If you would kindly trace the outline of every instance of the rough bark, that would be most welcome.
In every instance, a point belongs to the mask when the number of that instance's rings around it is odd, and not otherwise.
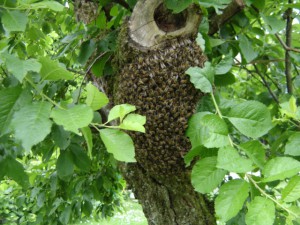
[[[190,177],[187,171],[182,170],[182,173],[170,175],[163,178],[158,178],[148,173],[138,164],[127,165],[127,172],[124,174],[127,181],[133,190],[135,195],[143,207],[143,210],[149,225],[211,225],[215,224],[215,220],[213,216],[213,208],[210,202],[206,201],[203,196],[197,194],[190,183]]]

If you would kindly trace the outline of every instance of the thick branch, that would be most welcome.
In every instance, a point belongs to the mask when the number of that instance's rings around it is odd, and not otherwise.
[[[216,33],[223,24],[224,24],[234,16],[241,11],[242,11],[245,6],[245,3],[242,1],[244,0],[232,0],[232,2],[226,7],[221,15],[217,15],[213,16],[210,20],[210,26],[209,30],[208,35],[212,35]]]
[[[293,94],[293,87],[291,69],[292,65],[291,60],[291,58],[288,50],[286,50],[285,57],[285,73],[286,77],[287,89],[289,94]],[[286,28],[286,46],[290,48],[292,39],[292,20],[293,22],[292,13],[293,12],[292,8],[288,8],[286,11],[286,21],[287,19]],[[292,3],[292,0],[289,0],[289,3]]]

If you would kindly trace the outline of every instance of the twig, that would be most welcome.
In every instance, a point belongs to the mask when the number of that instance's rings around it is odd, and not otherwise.
[[[265,79],[264,77],[259,70],[256,65],[253,65],[255,69],[255,70],[258,75],[262,80],[263,83],[268,90],[272,97],[275,101],[278,105],[279,104],[279,100],[278,99],[271,89],[268,83]]]
[[[78,94],[77,98],[76,103],[79,101],[80,95],[82,88],[84,82],[86,78],[92,67],[96,62],[97,60],[107,53],[107,52],[108,51],[104,52],[94,59],[94,60],[89,66],[85,72],[85,74],[82,80],[80,85]]]
[[[210,20],[209,26],[209,30],[208,35],[212,35],[216,33],[223,24],[224,24],[234,16],[241,11],[242,11],[245,6],[245,3],[242,1],[244,0],[232,0],[232,1],[223,11],[221,15],[217,15],[213,16]]]
[[[294,48],[291,47],[286,44],[280,37],[276,32],[275,34],[276,38],[277,38],[283,47],[285,51],[291,51],[295,52],[300,53],[300,49]]]
[[[291,58],[289,53],[290,52],[286,50],[285,57],[285,71],[287,87],[288,93],[292,95],[293,93],[293,89],[292,72],[292,65]],[[290,48],[292,40],[292,24],[293,20],[292,15],[293,10],[292,8],[288,8],[286,11],[286,46]],[[294,1],[291,0],[287,0],[290,4]]]

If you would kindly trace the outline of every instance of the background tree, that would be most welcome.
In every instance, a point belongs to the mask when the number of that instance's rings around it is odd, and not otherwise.
[[[148,113],[140,109],[141,105],[130,101],[131,93],[121,84],[116,90],[124,97],[117,97],[116,105],[112,104],[113,98],[121,95],[114,91],[115,78],[122,69],[126,70],[129,58],[138,67],[143,65],[145,57],[140,58],[120,48],[120,43],[125,42],[129,35],[122,36],[122,31],[136,4],[136,0],[120,1],[63,1],[5,0],[0,3],[1,31],[0,52],[1,75],[0,86],[0,167],[1,189],[5,190],[1,196],[0,215],[4,223],[33,224],[66,224],[92,214],[96,216],[111,216],[119,203],[124,183],[118,171],[120,167],[141,201],[149,224],[212,224],[215,220],[225,224],[299,224],[300,152],[297,145],[300,141],[299,128],[300,117],[297,99],[299,94],[299,4],[292,1],[251,0],[239,1],[224,0],[220,1],[164,0],[166,16],[157,18],[169,29],[175,24],[163,22],[186,16],[189,7],[200,7],[202,14],[195,45],[182,41],[183,50],[189,45],[193,51],[198,48],[202,50],[208,59],[204,64],[189,63],[181,79],[189,78],[199,92],[204,93],[199,102],[194,115],[190,118],[186,134],[191,144],[187,143],[180,160],[175,165],[177,175],[150,174],[148,169],[169,161],[169,157],[162,155],[148,167],[140,163],[138,136],[147,135],[147,130],[152,130],[144,115]],[[183,69],[184,58],[189,54],[183,51],[179,58],[179,68]],[[165,130],[169,125],[169,118],[166,124],[152,124]],[[135,158],[134,142],[124,130],[134,137],[137,153]],[[115,159],[128,163],[118,167]],[[162,107],[158,113],[173,113],[171,108],[164,112]],[[178,127],[182,135],[185,127]],[[189,88],[192,98],[196,94]],[[196,62],[198,54],[192,54]],[[155,60],[148,65],[154,67]],[[159,192],[159,198],[152,197]],[[171,10],[178,15],[172,16]],[[165,140],[159,139],[160,145]]]

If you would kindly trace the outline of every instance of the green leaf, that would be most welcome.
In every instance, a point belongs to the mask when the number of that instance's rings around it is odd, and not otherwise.
[[[71,217],[72,210],[72,206],[71,205],[67,205],[69,206],[63,207],[63,211],[60,215],[59,217],[59,221],[64,225],[70,224],[69,223],[69,221]]]
[[[230,2],[231,4],[231,0],[199,0],[201,1],[196,1],[202,6],[207,8],[212,7],[214,8],[217,14],[221,14],[220,9],[224,9]]]
[[[239,46],[241,50],[241,52],[243,56],[247,63],[250,62],[258,56],[258,53],[253,50],[252,44],[250,40],[244,35],[240,35],[239,38]]]
[[[283,30],[285,28],[286,24],[286,22],[282,19],[275,16],[266,16],[262,15],[263,20],[264,19],[266,26],[270,34],[274,34],[278,32]]]
[[[45,8],[46,9],[50,9],[54,11],[59,12],[63,11],[63,10],[65,7],[59,3],[55,1],[41,1],[41,2],[30,4],[30,8],[35,9]]]
[[[230,85],[235,83],[236,82],[236,78],[235,78],[234,74],[230,73],[226,73],[228,74],[225,74],[221,76],[215,76],[215,79],[214,84],[219,87]]]
[[[219,195],[217,197],[215,201],[215,209],[217,217],[223,222],[225,222],[237,215],[238,213],[242,208],[246,199],[248,196],[249,188],[249,184],[243,180],[232,180],[222,185],[219,191]]]
[[[109,100],[107,96],[103,93],[99,91],[97,87],[96,87],[90,83],[88,83],[86,88],[87,90],[87,95],[86,104],[91,107],[94,111],[98,110],[107,104],[108,104]]]
[[[205,93],[211,93],[212,91],[212,86],[214,79],[215,72],[214,69],[209,62],[205,62],[204,66],[203,68],[197,67],[190,67],[186,72],[186,74],[190,75],[190,81],[194,84],[195,88],[199,89],[200,90]]]
[[[128,104],[120,104],[122,105],[117,105],[113,107],[110,111],[108,117],[108,121],[106,122],[109,122],[115,119],[120,118],[120,121],[122,121],[125,116],[130,113],[136,110],[136,107],[132,105]]]
[[[92,71],[95,76],[99,77],[103,76],[104,71],[105,67],[106,66],[109,59],[111,58],[112,54],[111,52],[108,52],[95,62],[93,66],[92,67]]]
[[[69,180],[71,177],[74,171],[73,157],[71,152],[67,150],[62,150],[57,160],[56,164],[57,174],[60,179],[65,180]]]
[[[292,202],[298,200],[300,197],[300,178],[299,176],[295,176],[291,178],[287,185],[282,191],[282,200],[286,202]]]
[[[147,117],[136,114],[128,114],[123,120],[119,127],[122,129],[128,130],[137,131],[145,133],[145,128],[144,126],[146,122],[146,118]]]
[[[265,150],[263,146],[259,141],[255,140],[241,144],[240,146],[247,155],[255,164],[261,168],[263,168],[265,163]]]
[[[205,112],[201,112],[195,114],[190,118],[188,123],[189,125],[186,134],[189,137],[193,147],[200,146],[198,145],[203,145],[208,148],[219,147],[225,146],[229,144],[227,124],[219,116]]]
[[[205,51],[205,40],[202,35],[201,33],[198,33],[196,40],[196,43],[199,45],[203,52]]]
[[[300,132],[295,132],[297,133],[292,134],[289,138],[287,143],[285,147],[285,154],[295,156],[300,156],[300,147],[299,149],[300,143]]]
[[[17,57],[13,55],[5,54],[7,55],[4,55],[6,63],[7,68],[9,72],[13,74],[21,83],[27,74],[30,71],[39,72],[41,69],[41,64],[35,59],[21,60]]]
[[[75,144],[71,144],[69,148],[70,149],[73,156],[73,163],[81,170],[87,172],[90,170],[92,162],[91,161],[87,154],[83,151],[82,147],[79,146]]]
[[[247,225],[271,225],[274,223],[275,217],[275,208],[274,203],[270,200],[269,199],[257,196],[254,200],[249,203],[248,207],[248,211],[245,218],[246,222]]]
[[[225,74],[230,71],[231,67],[232,69],[233,60],[232,53],[230,50],[230,53],[223,58],[215,67],[215,74],[218,75]]]
[[[67,148],[70,144],[71,141],[70,132],[64,130],[62,126],[57,126],[59,125],[54,124],[51,134],[54,142],[59,148],[63,150]]]
[[[300,172],[300,162],[292,158],[288,157],[277,157],[268,161],[265,166],[262,172],[265,178],[263,180],[264,182],[268,182],[278,180],[282,180],[293,176]]]
[[[113,154],[115,159],[126,162],[136,162],[133,142],[130,136],[124,132],[119,130],[109,129],[104,129],[100,130],[100,136],[107,149],[107,151]]]
[[[80,134],[78,130],[80,128],[86,127],[87,126],[92,122],[93,118],[93,111],[89,106],[85,105],[77,105],[69,109],[54,108],[51,113],[51,116],[56,124],[61,125],[63,126],[65,130],[71,131],[77,134]]]
[[[208,157],[198,161],[194,166],[192,172],[191,177],[192,183],[196,191],[197,191],[203,194],[208,193],[214,190],[222,181],[227,172],[224,170],[216,168],[217,161],[217,157]]]
[[[8,177],[12,179],[23,187],[26,188],[29,186],[29,178],[27,174],[25,172],[22,164],[16,160],[16,159],[9,155],[6,156],[1,159],[0,160],[0,181],[5,175]]]
[[[218,154],[217,167],[232,172],[240,173],[244,173],[248,172],[252,170],[252,161],[243,157],[239,155],[238,151],[234,148],[230,146],[225,146],[227,147],[220,148]]]
[[[1,136],[9,132],[10,128],[10,126],[13,114],[18,106],[18,103],[21,98],[22,93],[22,89],[19,85],[15,87],[9,88],[1,90],[0,91],[0,136]]]
[[[93,138],[91,130],[89,127],[85,127],[81,128],[81,131],[86,141],[88,149],[88,153],[89,157],[92,157],[93,142]]]
[[[209,40],[210,44],[212,48],[223,44],[224,42],[225,44],[225,40],[219,39],[215,39],[210,37]]]
[[[165,5],[166,3],[167,8],[173,10],[174,13],[178,13],[186,9],[193,1],[194,0],[186,0],[184,1],[180,0],[164,0]]]
[[[73,74],[62,67],[56,62],[46,57],[41,57],[40,56],[39,61],[42,65],[42,67],[40,73],[43,80],[50,80],[54,81],[59,80],[64,80],[62,79],[69,80],[74,79],[74,78]]]
[[[280,104],[280,111],[282,114],[295,119],[298,119],[299,110],[296,103],[296,98],[293,96],[292,95],[288,102],[284,102]]]
[[[31,104],[26,105],[14,114],[12,121],[12,125],[14,129],[16,139],[21,140],[23,146],[25,150],[29,151],[33,145],[37,144],[42,141],[43,141],[46,136],[50,133],[52,124],[51,120],[49,118],[51,110],[52,105],[47,102],[36,102]]]
[[[186,155],[185,153],[184,159],[184,163],[185,161],[186,166],[190,166],[191,163],[195,157],[200,156],[200,153],[204,150],[202,149],[207,149],[203,146],[197,146],[195,147],[190,150],[189,151]]]
[[[1,19],[4,27],[8,32],[13,32],[18,31],[23,32],[25,31],[28,20],[27,14],[22,12],[15,10],[17,11],[3,11],[3,14]]]
[[[85,65],[90,57],[92,55],[96,48],[96,44],[94,40],[90,40],[83,42],[81,45],[79,54],[78,58],[78,62],[83,65]]]
[[[253,138],[257,138],[262,136],[265,134],[273,127],[271,118],[270,113],[267,107],[261,103],[256,101],[246,101],[233,107],[232,108],[227,115],[230,122],[243,134],[249,137]]]

